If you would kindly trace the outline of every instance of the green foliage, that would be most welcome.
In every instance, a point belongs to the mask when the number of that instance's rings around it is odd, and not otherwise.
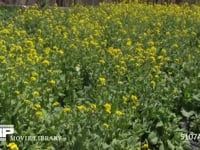
[[[200,34],[199,23],[200,23],[199,6],[190,6],[186,4],[182,6],[172,5],[168,6],[162,5],[152,6],[148,5],[119,3],[121,4],[102,4],[97,7],[89,7],[77,6],[68,9],[50,8],[41,9],[37,6],[25,9],[18,9],[16,14],[10,19],[5,19],[0,22],[0,114],[0,124],[15,124],[15,136],[62,136],[62,141],[12,141],[10,138],[7,142],[1,143],[0,148],[4,149],[9,142],[15,142],[20,149],[69,149],[94,150],[98,149],[105,150],[135,150],[140,149],[163,150],[188,149],[189,142],[180,138],[186,131],[180,127],[180,122],[189,121],[190,132],[199,133],[199,116],[200,70],[199,66],[200,44],[199,38]],[[0,14],[4,14],[8,11],[0,10]]]

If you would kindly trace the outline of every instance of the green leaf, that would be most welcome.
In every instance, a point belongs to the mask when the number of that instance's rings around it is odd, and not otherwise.
[[[107,149],[111,147],[106,143],[103,143],[103,149]]]
[[[113,139],[111,144],[114,145],[116,145],[120,142],[116,139]]]
[[[170,150],[174,150],[175,148],[175,147],[171,142],[170,140],[167,140],[168,147]]]
[[[200,94],[196,94],[198,95],[193,95],[193,97],[192,98],[197,101],[200,101]]]
[[[155,145],[156,143],[157,145],[158,139],[156,132],[155,133],[154,131],[150,133],[148,137],[149,140],[151,144]]]
[[[16,105],[12,114],[12,116],[15,116],[19,110],[22,105],[21,101],[20,103],[19,101]]]
[[[159,150],[165,150],[164,147],[164,145],[162,141],[159,147]]]
[[[177,147],[176,146],[176,150],[183,150],[185,149],[181,146]]]
[[[194,111],[190,111],[188,112],[183,109],[182,108],[181,112],[184,117],[189,118],[193,115],[196,113]]]
[[[54,150],[56,149],[52,146],[50,146],[46,148],[48,149],[46,150]]]
[[[163,127],[163,125],[164,125],[162,121],[161,121],[157,123],[156,126],[158,128]]]

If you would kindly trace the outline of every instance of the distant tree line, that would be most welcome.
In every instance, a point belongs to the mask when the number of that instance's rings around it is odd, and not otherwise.
[[[137,1],[135,0],[0,0],[0,4],[5,4],[22,5],[31,5],[35,3],[39,4],[41,6],[49,5],[53,5],[53,4],[57,3],[58,6],[72,6],[77,4],[84,5],[97,5],[101,2],[113,2],[118,3],[122,1],[128,1],[126,2]],[[192,3],[199,3],[200,1],[200,0],[137,0],[138,2],[143,3],[153,4],[160,3],[166,3],[168,4],[173,3],[180,4],[185,2]]]
[[[85,5],[95,5],[99,4],[99,3],[104,1],[107,2],[120,2],[120,0],[0,0],[0,4],[2,5],[3,4],[23,5],[31,5],[36,3],[40,5],[52,5],[56,3],[59,6],[70,6],[78,4]]]
[[[56,0],[56,2],[58,5],[59,6],[72,5],[76,4],[91,5],[95,5],[99,4],[99,3],[104,1],[105,2],[118,2],[116,3],[123,1],[131,2],[132,1],[136,1],[134,0]],[[200,3],[200,0],[137,0],[138,2],[145,3],[150,3],[148,4],[152,3],[154,4],[161,3],[159,4],[165,3],[169,3],[167,4],[173,3],[180,4],[185,2],[192,3]]]
[[[165,3],[170,4],[171,3],[180,4],[185,2],[192,3],[190,2],[195,3],[196,3],[200,2],[200,0],[140,0],[139,2],[145,3],[143,2],[149,3],[153,3],[154,4],[161,3],[159,4]]]

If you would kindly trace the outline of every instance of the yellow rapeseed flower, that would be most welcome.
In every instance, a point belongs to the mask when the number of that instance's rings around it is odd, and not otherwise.
[[[27,81],[22,82],[25,84],[23,85],[28,85],[30,83]]]
[[[150,50],[151,53],[154,54],[156,53],[157,49],[155,46],[152,46]]]
[[[147,150],[149,147],[149,145],[148,144],[144,144],[142,147],[142,149],[143,149]]]
[[[64,51],[63,50],[59,50],[57,51],[60,55],[64,55]]]
[[[123,96],[122,99],[124,104],[127,104],[128,98],[125,96]]]
[[[67,32],[64,32],[63,37],[65,39],[67,39],[68,35]]]
[[[39,118],[42,119],[43,117],[43,112],[41,111],[36,111],[35,115]]]
[[[105,64],[105,60],[102,59],[100,60],[99,61],[100,64]]]
[[[0,61],[2,62],[6,60],[5,56],[0,56]]]
[[[138,63],[135,64],[136,67],[140,67],[142,65]]]
[[[48,55],[50,52],[52,50],[48,47],[44,49],[45,54]]]
[[[153,87],[157,86],[156,85],[156,82],[152,80],[150,83],[152,86]]]
[[[16,143],[12,142],[8,144],[7,147],[11,150],[19,150],[19,149]]]
[[[150,56],[150,58],[149,58],[152,63],[155,63],[156,61],[155,57],[154,56]]]
[[[27,104],[32,104],[32,102],[31,101],[26,99],[26,100],[23,101]]]
[[[90,107],[92,110],[96,110],[97,108],[96,104],[91,104]]]
[[[38,91],[34,91],[33,93],[32,91],[32,95],[37,96],[39,96],[40,95]]]
[[[8,52],[7,51],[7,49],[6,45],[2,45],[1,47],[1,51],[4,53]]]
[[[50,62],[47,60],[45,60],[42,62],[44,65],[48,65],[46,66],[50,65]]]
[[[109,124],[105,123],[102,125],[106,128],[109,128]]]
[[[159,75],[156,74],[154,77],[156,78],[154,79],[159,79]]]
[[[0,31],[0,34],[10,34],[10,31],[8,29],[4,29]]]
[[[140,104],[139,102],[135,102],[133,106],[132,105],[132,109],[136,110]]]
[[[53,103],[53,106],[56,107],[60,105],[60,103],[56,101],[56,102]]]
[[[88,109],[83,105],[79,105],[78,107],[77,105],[77,109],[81,111],[84,111]]]
[[[173,44],[173,48],[177,48],[175,49],[179,48],[179,45],[178,44]]]
[[[151,39],[148,43],[151,47],[154,46],[154,43]]]
[[[121,66],[120,69],[120,74],[125,74],[127,70],[126,67]]]
[[[100,85],[106,85],[106,79],[104,77],[100,77],[99,80]]]
[[[137,96],[133,95],[131,95],[131,99],[134,103],[135,102],[138,100]]]
[[[33,109],[38,111],[39,110],[41,109],[41,105],[37,103],[36,105],[35,103]]]
[[[16,90],[15,93],[18,95],[20,95],[20,91]]]
[[[132,44],[132,43],[131,39],[128,39],[126,45],[130,47]]]
[[[111,104],[107,103],[104,105],[104,107],[106,112],[110,114],[111,114]]]
[[[170,32],[166,32],[166,35],[169,36],[170,34]]]
[[[31,79],[32,81],[36,81],[37,79],[37,78],[32,76]]]
[[[37,32],[39,35],[43,32],[42,31],[41,29],[38,29]]]
[[[33,41],[29,40],[25,40],[24,42],[26,47],[30,48],[34,48],[34,45]]]
[[[161,61],[164,60],[164,57],[160,55],[161,56],[156,57],[159,58],[157,59]]]
[[[66,107],[62,110],[65,112],[70,112],[71,110],[71,108],[70,107]]]
[[[50,84],[55,85],[56,83],[56,81],[54,80],[50,80],[49,82]]]
[[[39,43],[41,47],[44,43],[44,40],[40,37],[38,39],[38,45]]]
[[[112,56],[116,58],[117,58],[122,55],[122,53],[121,49],[117,49],[117,48],[110,47],[108,50],[108,53]]]
[[[125,114],[121,111],[118,110],[114,113],[118,116],[121,116]]]

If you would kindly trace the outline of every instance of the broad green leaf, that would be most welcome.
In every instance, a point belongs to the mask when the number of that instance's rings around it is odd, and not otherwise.
[[[159,150],[165,150],[164,147],[164,145],[162,141],[159,147]]]
[[[111,147],[106,143],[103,143],[103,149],[107,149]]]
[[[176,146],[176,150],[183,150],[185,149],[181,146],[177,147]]]
[[[155,133],[154,131],[150,133],[148,137],[149,140],[151,144],[155,145],[156,143],[157,145],[158,139],[156,132]]]
[[[163,127],[163,125],[164,125],[162,121],[161,121],[157,123],[156,126],[158,128]]]
[[[171,142],[170,140],[167,140],[167,142],[169,150],[174,150],[175,148],[175,147]]]
[[[184,110],[186,109],[182,109],[181,112],[184,117],[189,118],[193,115],[196,113],[194,111],[190,111],[188,112]]]
[[[194,95],[192,98],[197,101],[200,101],[200,94],[196,94],[198,95]]]
[[[19,110],[22,105],[21,101],[20,103],[19,101],[16,105],[12,114],[12,116],[15,116]]]

